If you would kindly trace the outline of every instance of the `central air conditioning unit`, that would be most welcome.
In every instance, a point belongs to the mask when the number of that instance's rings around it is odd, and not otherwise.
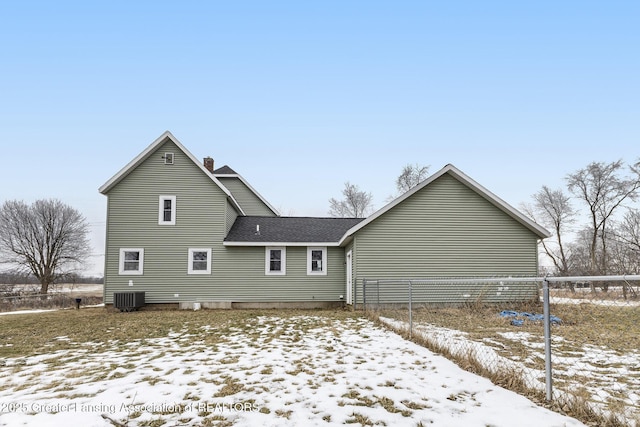
[[[145,305],[145,292],[121,292],[117,293],[114,293],[113,301],[114,307],[118,309],[122,312],[129,312],[134,311]]]

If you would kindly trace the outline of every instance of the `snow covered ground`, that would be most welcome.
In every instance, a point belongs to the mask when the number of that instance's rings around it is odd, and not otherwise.
[[[401,426],[582,426],[580,422],[537,406],[524,397],[496,386],[486,379],[462,370],[450,361],[364,319],[338,320],[325,316],[254,317],[223,335],[214,327],[203,327],[196,333],[178,329],[164,338],[124,342],[92,343],[71,343],[74,349],[29,357],[0,360],[0,426],[36,426],[111,426],[114,422],[129,426],[144,425],[324,426],[343,424]],[[70,340],[62,335],[58,340]]]
[[[593,409],[605,415],[609,414],[608,408],[618,401],[617,410],[622,411],[626,406],[627,412],[622,415],[630,419],[637,416],[637,409],[640,403],[640,351],[620,352],[601,346],[571,342],[560,336],[553,336],[551,342],[553,369],[554,397],[564,398],[567,392],[588,398]],[[504,369],[520,372],[521,377],[530,388],[545,391],[545,373],[544,369],[545,351],[543,336],[524,331],[504,332],[497,334],[504,338],[500,341],[488,338],[478,341],[470,339],[467,333],[430,324],[414,323],[414,334],[418,334],[434,344],[448,349],[452,354],[461,357],[471,354],[489,370],[495,372]],[[390,318],[380,317],[381,322],[396,330],[407,330],[408,323]],[[516,347],[525,347],[525,351],[514,351]]]
[[[57,311],[59,309],[37,309],[35,310],[26,310],[16,311],[0,312],[0,316],[8,315],[27,314],[34,314],[53,311]]]

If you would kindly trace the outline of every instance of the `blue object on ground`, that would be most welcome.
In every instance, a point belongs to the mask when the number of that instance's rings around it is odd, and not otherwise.
[[[521,316],[528,318],[529,320],[536,321],[540,321],[544,320],[544,316],[541,314],[536,314],[523,312],[522,314],[521,312]]]
[[[518,312],[514,311],[505,310],[500,313],[501,318],[502,317],[518,317]]]
[[[518,312],[510,310],[503,310],[499,315],[506,318],[512,318],[511,324],[515,326],[522,326],[526,320],[537,322],[544,320],[544,314],[537,314],[526,312]],[[562,324],[562,320],[556,316],[550,315],[550,323],[558,325]]]
[[[553,324],[561,324],[562,322],[562,320],[556,316],[550,315],[550,323]]]

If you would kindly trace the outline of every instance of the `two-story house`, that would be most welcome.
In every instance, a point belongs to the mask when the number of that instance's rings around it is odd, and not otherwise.
[[[169,132],[165,132],[98,190],[108,197],[105,263],[105,304],[112,304],[114,292],[145,291],[146,303],[191,305],[196,302],[217,307],[238,307],[323,306],[351,304],[358,300],[358,285],[364,278],[505,275],[536,275],[538,267],[537,243],[549,233],[453,166],[447,165],[419,185],[365,219],[341,218],[282,217],[243,177],[227,166],[216,169],[210,156],[200,162]],[[443,287],[442,292],[450,294],[453,303],[459,297],[452,287]]]

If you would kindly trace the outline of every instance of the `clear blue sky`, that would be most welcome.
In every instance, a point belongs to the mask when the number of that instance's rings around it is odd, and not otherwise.
[[[433,173],[449,162],[516,207],[545,185],[563,187],[565,176],[593,161],[636,160],[640,155],[640,1],[467,1],[227,1],[128,1],[79,2],[59,1],[0,3],[0,128],[4,136],[0,145],[4,161],[0,169],[0,204],[8,199],[58,198],[80,210],[91,223],[96,256],[89,270],[101,275],[106,201],[97,189],[165,130],[169,130],[197,157],[213,156],[218,167],[228,163],[284,214],[326,216],[329,197],[338,197],[346,180],[372,193],[377,208],[394,192],[394,180],[406,163],[430,164]]]

